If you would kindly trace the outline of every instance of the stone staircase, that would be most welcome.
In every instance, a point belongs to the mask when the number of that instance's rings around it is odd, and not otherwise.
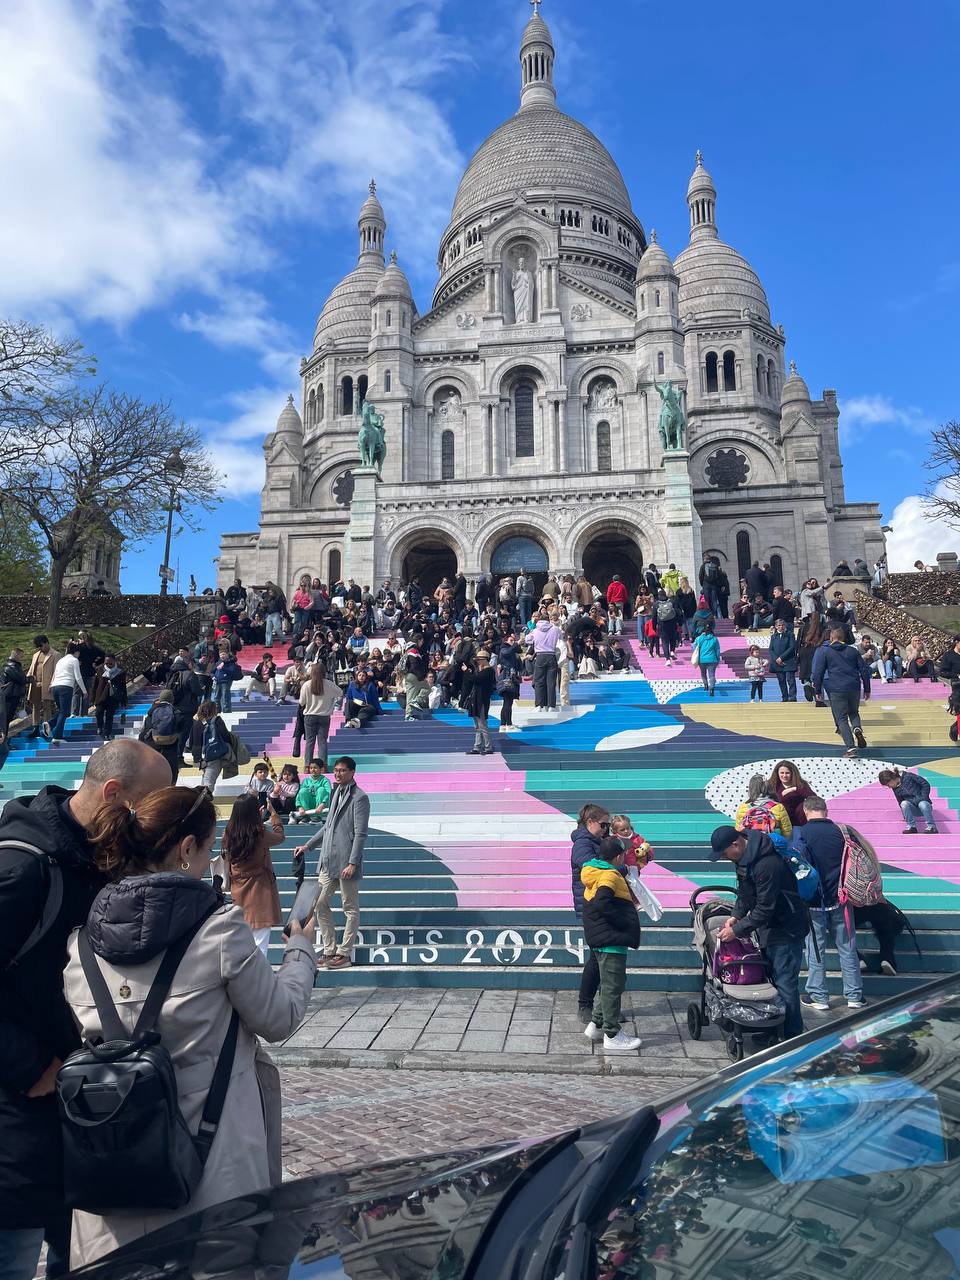
[[[346,729],[338,715],[332,725],[328,758],[347,753],[358,760],[358,782],[371,795],[372,817],[362,891],[362,936],[353,969],[318,975],[318,984],[348,985],[570,988],[578,983],[584,943],[570,906],[569,838],[581,805],[592,800],[629,815],[657,852],[643,878],[665,907],[661,922],[644,924],[641,950],[631,955],[631,987],[684,992],[698,987],[699,959],[691,945],[689,894],[699,885],[733,883],[733,875],[705,858],[710,831],[736,809],[752,772],[770,772],[779,758],[794,758],[839,819],[855,824],[874,842],[884,862],[886,891],[908,914],[920,938],[922,958],[904,938],[898,946],[899,977],[867,977],[867,995],[879,996],[957,968],[960,952],[960,756],[948,743],[946,714],[913,683],[877,686],[863,713],[869,748],[858,761],[842,760],[830,713],[809,704],[749,703],[746,683],[733,677],[747,640],[724,630],[720,644],[730,674],[708,700],[685,649],[671,669],[637,649],[641,672],[572,683],[572,706],[552,715],[534,712],[527,693],[515,708],[519,734],[499,734],[493,705],[493,756],[467,757],[474,731],[464,715],[444,710],[431,721],[406,724],[394,703],[367,730]],[[87,720],[71,722],[64,747],[18,741],[0,778],[4,796],[37,789],[49,781],[74,786],[97,740]],[[259,697],[242,704],[236,695],[228,720],[255,754],[267,749],[278,769],[289,757],[296,708]],[[894,799],[876,783],[876,773],[886,762],[919,769],[930,778],[941,835],[905,837]],[[294,901],[291,852],[314,828],[293,826],[273,855],[285,911]],[[223,819],[250,771],[217,787],[217,800]],[[146,690],[128,716],[127,732],[135,733],[152,695]],[[260,651],[247,649],[241,665],[251,671]],[[197,782],[196,771],[186,769],[180,782]],[[279,934],[270,954],[280,958]]]

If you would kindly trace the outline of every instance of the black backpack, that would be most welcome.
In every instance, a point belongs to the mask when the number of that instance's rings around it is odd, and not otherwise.
[[[64,1195],[67,1207],[101,1214],[120,1209],[177,1209],[185,1206],[196,1191],[220,1121],[231,1076],[238,1036],[239,1014],[234,1010],[216,1066],[196,1138],[191,1135],[180,1110],[174,1064],[155,1027],[182,955],[216,906],[191,930],[169,947],[164,955],[132,1033],[125,1031],[84,927],[78,934],[79,958],[106,1037],[96,1044],[88,1041],[64,1061],[57,1078],[63,1149]]]

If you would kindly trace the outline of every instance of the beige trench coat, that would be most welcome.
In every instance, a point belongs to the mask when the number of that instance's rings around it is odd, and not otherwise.
[[[177,971],[158,1023],[161,1039],[173,1058],[179,1089],[179,1103],[189,1129],[196,1132],[233,1008],[242,1019],[233,1069],[222,1118],[197,1192],[186,1207],[173,1211],[120,1211],[104,1216],[74,1212],[71,1263],[76,1268],[173,1220],[220,1202],[281,1182],[279,1074],[256,1037],[278,1042],[292,1033],[302,1020],[314,983],[315,959],[312,945],[300,936],[290,938],[282,967],[275,973],[261,952],[239,909],[226,906],[210,916],[191,943]],[[115,966],[99,961],[122,1022],[132,1030],[161,959],[161,954],[144,965]],[[98,1037],[101,1025],[78,958],[76,932],[70,938],[65,993],[84,1037]]]

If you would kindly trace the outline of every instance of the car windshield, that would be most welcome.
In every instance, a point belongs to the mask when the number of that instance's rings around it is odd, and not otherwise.
[[[704,1091],[663,1116],[661,1132],[643,1169],[595,1236],[598,1259],[596,1274],[607,1280],[636,1276],[651,1280],[730,1280],[730,1276],[826,1280],[846,1275],[880,1280],[960,1280],[960,1051],[960,991],[950,987],[798,1046],[793,1052]]]

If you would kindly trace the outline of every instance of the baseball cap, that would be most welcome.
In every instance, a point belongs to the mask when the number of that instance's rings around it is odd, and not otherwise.
[[[715,829],[711,836],[711,852],[709,856],[709,861],[717,861],[722,858],[726,850],[741,834],[733,826],[724,825]]]

